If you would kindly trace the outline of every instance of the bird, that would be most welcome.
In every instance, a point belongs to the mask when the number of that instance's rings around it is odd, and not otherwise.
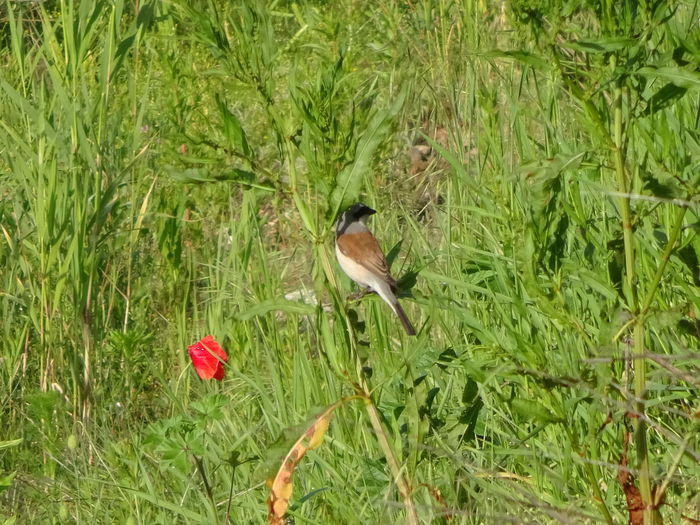
[[[339,216],[336,225],[335,250],[337,259],[341,268],[348,277],[358,284],[375,292],[388,304],[399,319],[408,336],[416,335],[415,330],[397,298],[397,285],[395,279],[391,276],[385,256],[380,247],[378,242],[366,225],[367,218],[377,212],[363,203],[356,203],[350,207]]]

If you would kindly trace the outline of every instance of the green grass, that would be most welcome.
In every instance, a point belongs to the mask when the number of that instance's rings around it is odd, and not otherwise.
[[[697,191],[700,162],[700,10],[695,2],[447,2],[264,3],[53,0],[39,3],[5,2],[0,11],[0,523],[263,523],[267,516],[265,479],[278,468],[286,449],[317,410],[359,392],[372,398],[339,405],[321,447],[308,452],[294,472],[290,512],[296,523],[624,523],[629,517],[619,476],[626,429],[630,431],[629,471],[646,502],[662,487],[664,524],[700,518],[700,449],[698,421],[700,280]],[[376,296],[349,302],[353,288],[333,256],[333,225],[338,211],[359,199],[380,211],[370,223],[404,285],[403,303],[420,334],[408,339],[389,310]],[[190,365],[186,347],[211,332],[230,354],[223,383],[202,382]],[[660,522],[650,507],[645,523]],[[420,144],[424,161],[411,162]]]

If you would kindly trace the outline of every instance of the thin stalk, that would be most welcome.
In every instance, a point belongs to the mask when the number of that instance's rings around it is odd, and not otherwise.
[[[345,317],[350,338],[350,343],[355,362],[356,371],[359,385],[355,385],[359,395],[365,400],[366,408],[372,428],[384,455],[406,509],[409,525],[419,525],[417,511],[412,499],[412,487],[395,454],[381,420],[379,412],[371,396],[371,389],[364,373],[361,360],[356,350],[357,344],[352,327],[346,315]],[[329,283],[333,284],[337,290],[337,283],[325,250],[317,250],[323,253],[321,263]]]
[[[230,465],[231,467],[231,475],[230,482],[229,493],[224,523],[228,524],[229,523],[236,523],[231,517],[231,509],[232,501],[234,486],[234,482],[236,467],[236,463],[235,465],[232,461]]]
[[[216,524],[218,525],[220,522],[217,511],[216,503],[214,499],[214,495],[208,480],[203,462],[201,458],[195,455],[193,456],[197,470],[202,480],[207,497],[212,507],[212,512],[214,516]]]
[[[618,83],[614,90],[614,160],[618,189],[620,193],[619,202],[622,219],[625,262],[625,293],[630,310],[636,310],[637,304],[634,284],[635,278],[634,263],[635,265],[634,242],[632,227],[628,182],[625,166],[623,135],[623,122],[624,118],[622,108],[622,88]],[[615,63],[613,58],[613,68]]]
[[[652,497],[650,475],[650,469],[647,438],[647,425],[645,419],[646,369],[646,361],[644,357],[645,327],[641,320],[635,324],[633,354],[635,402],[637,415],[635,419],[635,433],[634,437],[638,466],[639,487],[644,507],[644,525],[652,525]]]
[[[597,477],[592,465],[585,461],[584,466],[594,494],[594,498],[607,523],[610,525],[614,524],[612,516],[605,502],[605,500],[598,484]]]
[[[687,208],[682,207],[679,211],[671,231],[670,236],[661,258],[661,261],[654,276],[650,287],[642,304],[639,315],[641,317],[645,316],[649,309],[667,264],[678,239],[680,233]]]
[[[640,416],[644,414],[644,396],[646,389],[645,381],[646,377],[646,362],[643,356],[645,352],[645,331],[644,320],[671,254],[680,233],[686,208],[682,208],[678,213],[667,244],[662,255],[661,262],[658,267],[640,310],[635,327],[634,340],[634,350],[636,359],[634,360],[635,374],[635,393],[637,400],[637,411]],[[660,523],[660,515],[655,508],[659,502],[652,493],[651,486],[647,439],[646,435],[647,425],[643,417],[638,417],[636,421],[635,438],[639,467],[639,476],[640,490],[645,507],[644,512],[644,524],[649,525]]]
[[[598,482],[600,476],[598,472],[596,472],[592,462],[588,460],[587,455],[582,450],[576,433],[571,430],[571,428],[567,428],[566,431],[578,454],[582,461],[583,466],[591,486],[595,500],[608,525],[613,525],[614,523],[612,516],[606,504]]]
[[[398,460],[382,423],[380,414],[371,396],[371,389],[364,373],[361,360],[356,350],[357,344],[351,324],[346,314],[345,318],[352,351],[354,358],[358,382],[355,386],[357,392],[365,401],[365,406],[375,435],[386,460],[406,509],[409,525],[419,525],[417,511],[412,499],[412,486]],[[322,265],[327,272],[332,269],[326,253],[322,261]],[[332,272],[327,274],[330,283],[337,283]]]
[[[394,479],[407,511],[408,519],[408,523],[412,525],[418,525],[419,522],[416,509],[411,496],[412,490],[411,485],[404,473],[398,461],[382,424],[380,415],[377,408],[372,399],[367,383],[362,374],[362,366],[359,359],[357,359],[358,373],[367,412],[375,435],[386,458]]]
[[[639,314],[635,281],[635,250],[629,196],[630,188],[625,166],[624,139],[623,88],[619,80],[614,87],[613,131],[614,151],[614,162],[618,188],[621,195],[619,201],[622,219],[625,260],[625,280],[623,287],[628,306],[635,314],[633,357],[635,406],[638,416],[635,420],[635,444],[638,466],[639,487],[644,507],[644,525],[655,524],[650,477],[650,465],[647,438],[647,426],[645,418],[646,372],[646,361],[644,357],[645,339],[645,330],[644,319]],[[616,58],[613,54],[611,61],[612,70],[616,67]]]
[[[673,462],[668,470],[665,478],[654,494],[654,508],[658,507],[662,502],[666,491],[676,470],[677,469],[690,441],[694,435],[692,432],[687,434],[673,460]]]

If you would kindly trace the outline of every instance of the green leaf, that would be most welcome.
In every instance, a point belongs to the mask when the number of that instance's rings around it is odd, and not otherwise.
[[[454,171],[461,179],[464,183],[475,188],[476,183],[476,179],[468,174],[464,164],[453,152],[443,147],[432,138],[424,134],[421,135],[440,156],[449,163]]]
[[[419,374],[425,373],[438,362],[443,349],[439,347],[430,346],[421,349],[418,353],[414,355],[412,360],[414,368]]]
[[[223,120],[224,128],[224,133],[229,143],[240,155],[249,160],[252,160],[253,153],[249,145],[246,134],[239,120],[228,108],[225,103],[221,98],[217,97],[217,103]]]
[[[564,47],[590,53],[609,53],[625,49],[637,43],[636,39],[616,37],[593,40],[581,40],[569,41],[564,44]]]
[[[19,438],[17,439],[4,441],[0,441],[0,450],[16,446],[22,443],[23,439]]]
[[[43,133],[51,143],[62,144],[62,138],[51,125],[44,115],[16,90],[8,83],[4,79],[0,78],[0,92],[4,91],[9,101],[13,103],[21,114],[26,118],[30,119],[33,123],[34,128],[37,133]]]
[[[329,210],[334,218],[338,212],[357,200],[359,196],[363,177],[368,170],[373,156],[386,139],[389,133],[391,125],[404,106],[407,90],[403,88],[396,96],[392,105],[387,109],[377,111],[373,116],[359,139],[353,162],[347,165],[338,173],[330,199],[331,205]]]
[[[162,494],[152,495],[145,492],[136,490],[126,487],[127,490],[136,497],[148,502],[156,507],[164,509],[170,512],[172,517],[176,516],[180,516],[192,523],[208,523],[209,519],[207,516],[197,513],[185,506],[179,501],[172,503],[166,500]]]
[[[638,70],[637,73],[648,78],[658,78],[670,82],[678,87],[696,90],[700,89],[700,72],[687,70],[677,66],[670,66],[658,67],[647,66]]]
[[[541,404],[535,401],[522,399],[514,399],[511,404],[514,410],[527,418],[536,420],[545,423],[554,423],[561,422],[562,420]]]
[[[192,410],[198,413],[198,418],[205,424],[210,421],[220,421],[224,419],[224,414],[223,409],[227,404],[227,400],[223,395],[217,394],[210,394],[197,401],[192,402],[190,406]]]
[[[646,115],[651,115],[662,109],[663,109],[672,105],[683,97],[687,93],[688,88],[679,86],[671,82],[669,82],[653,95],[649,98],[645,112]]]
[[[10,488],[12,484],[14,478],[16,474],[16,472],[12,472],[8,474],[3,476],[0,476],[0,493]]]
[[[670,199],[678,197],[684,194],[683,190],[676,178],[671,175],[661,172],[650,173],[642,171],[641,178],[644,182],[644,187],[654,196],[666,199]]]
[[[165,169],[169,176],[176,181],[184,183],[204,183],[228,181],[238,183],[253,188],[264,190],[270,192],[275,192],[274,188],[260,184],[255,183],[256,176],[255,173],[241,169],[233,168],[223,172],[212,173],[211,170],[204,168],[190,168],[182,170],[170,167],[166,167]]]
[[[460,361],[465,374],[469,379],[469,381],[473,380],[477,383],[485,383],[488,377],[485,368],[481,362],[476,362],[471,359],[464,359]]]
[[[315,306],[298,302],[281,299],[271,299],[258,303],[245,311],[238,314],[237,319],[243,321],[252,319],[253,317],[265,315],[271,312],[282,312],[290,314],[303,315],[311,315],[315,310]]]
[[[189,456],[187,452],[195,448],[191,442],[184,443],[184,440],[174,439],[165,439],[156,450],[161,454],[160,468],[166,469],[172,466],[182,473],[186,473],[191,472],[192,468],[189,462]]]
[[[485,57],[512,59],[537,69],[546,69],[551,66],[551,62],[540,56],[525,51],[517,50],[503,50],[495,49],[484,53]]]

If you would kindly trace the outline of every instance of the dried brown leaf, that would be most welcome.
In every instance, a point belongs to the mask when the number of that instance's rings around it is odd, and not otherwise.
[[[268,524],[273,525],[284,525],[284,516],[288,508],[293,489],[292,478],[295,469],[308,450],[317,448],[321,444],[325,434],[328,429],[333,411],[346,400],[341,400],[323,410],[322,412],[311,420],[309,426],[293,444],[283,459],[280,467],[273,478],[267,480],[270,491],[268,499]]]

